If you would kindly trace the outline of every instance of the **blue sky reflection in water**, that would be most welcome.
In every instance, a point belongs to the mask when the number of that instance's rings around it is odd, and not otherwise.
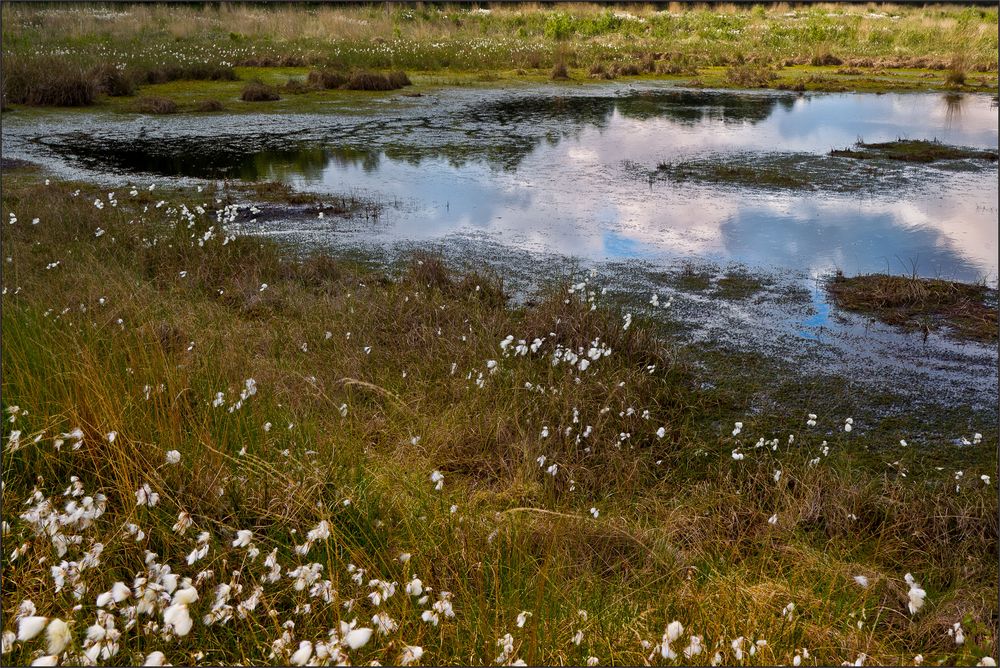
[[[622,167],[626,160],[652,167],[660,161],[740,151],[796,151],[822,153],[858,140],[881,141],[902,137],[935,138],[964,146],[997,146],[996,112],[985,99],[967,100],[958,119],[949,117],[940,96],[891,95],[879,96],[831,95],[795,100],[790,108],[777,105],[765,120],[750,122],[709,115],[691,125],[663,118],[631,119],[615,110],[602,127],[588,126],[553,143],[542,141],[510,171],[476,160],[457,166],[445,159],[425,158],[416,163],[375,153],[376,168],[335,160],[317,176],[292,176],[290,182],[303,189],[325,191],[351,190],[389,194],[405,203],[404,210],[370,233],[386,239],[431,240],[455,233],[486,232],[507,244],[598,259],[698,257],[765,267],[787,267],[819,273],[839,268],[849,273],[872,271],[911,271],[968,280],[997,275],[996,169],[948,172],[933,166],[904,167],[918,175],[903,191],[892,189],[859,193],[830,193],[647,182]]]
[[[273,221],[276,231],[339,244],[439,241],[455,235],[487,239],[517,248],[606,260],[636,257],[656,262],[693,258],[818,274],[839,268],[850,274],[885,270],[968,280],[997,280],[997,164],[887,164],[851,167],[855,190],[838,182],[838,174],[826,171],[811,190],[649,178],[661,161],[709,160],[753,165],[767,157],[791,155],[828,165],[830,149],[848,147],[858,140],[935,139],[952,145],[997,148],[997,109],[990,96],[927,94],[788,94],[685,91],[659,85],[610,85],[450,90],[419,98],[393,98],[380,114],[325,114],[107,119],[88,131],[78,116],[64,120],[49,141],[17,143],[33,130],[18,123],[4,136],[5,152],[41,152],[74,170],[82,167],[93,174],[250,177],[285,181],[299,189],[334,194],[354,192],[398,203],[374,226],[338,228],[333,222]],[[194,159],[195,148],[211,146],[216,155]],[[128,135],[133,156],[120,148]]]

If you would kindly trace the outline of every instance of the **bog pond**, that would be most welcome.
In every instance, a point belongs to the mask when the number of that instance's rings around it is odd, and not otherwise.
[[[387,257],[412,247],[431,247],[463,262],[499,264],[528,281],[568,266],[592,270],[634,294],[675,294],[675,311],[690,339],[750,346],[850,375],[867,376],[907,387],[911,377],[949,388],[961,401],[996,405],[996,347],[904,332],[831,308],[820,282],[834,271],[902,273],[997,285],[997,105],[992,96],[939,94],[808,94],[695,90],[645,83],[444,89],[417,97],[357,95],[356,100],[331,103],[329,113],[134,115],[72,111],[4,115],[3,156],[36,161],[60,176],[104,183],[110,188],[153,183],[197,184],[209,181],[277,181],[319,195],[351,195],[383,203],[376,218],[321,217],[310,207],[264,207],[264,213],[241,223],[243,232],[281,236],[303,244],[367,251]],[[860,142],[891,142],[899,139],[928,140],[987,152],[930,161],[836,153]],[[753,276],[753,290],[726,295],[720,279]]]

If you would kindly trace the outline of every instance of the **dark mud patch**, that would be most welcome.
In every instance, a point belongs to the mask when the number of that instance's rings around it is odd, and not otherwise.
[[[917,163],[929,163],[941,161],[970,160],[981,160],[989,162],[998,162],[998,151],[947,145],[935,140],[908,140],[900,139],[895,141],[868,143],[858,141],[853,148],[832,150],[829,155],[860,160],[888,160]]]
[[[995,344],[998,338],[997,291],[982,285],[955,282],[937,279],[871,274],[848,278],[839,273],[826,284],[834,304],[841,308],[869,315],[883,322],[910,330],[916,330],[928,333],[940,329],[955,337]]]
[[[12,158],[0,157],[0,171],[26,170],[36,170],[40,168],[38,164],[30,161],[16,158]]]

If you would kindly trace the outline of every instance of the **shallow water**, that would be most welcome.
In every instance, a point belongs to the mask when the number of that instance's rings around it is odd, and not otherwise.
[[[70,112],[4,117],[3,155],[34,160],[63,175],[109,184],[194,183],[207,179],[279,180],[306,191],[367,196],[389,204],[375,222],[278,209],[245,229],[305,243],[355,249],[388,259],[412,247],[433,247],[457,263],[502,265],[506,273],[531,282],[576,258],[622,290],[640,295],[676,293],[672,316],[689,324],[688,337],[795,359],[804,370],[817,369],[888,386],[920,403],[944,402],[994,407],[997,395],[997,347],[957,342],[940,335],[911,335],[831,307],[817,278],[839,269],[848,274],[882,271],[997,283],[997,164],[977,160],[922,165],[829,158],[827,152],[863,140],[936,139],[948,144],[997,149],[997,109],[990,96],[925,94],[792,94],[684,90],[662,85],[590,85],[448,90],[418,98],[401,97],[365,98],[364,110],[353,113],[342,104],[320,114],[135,116]],[[655,173],[658,163],[691,160],[802,169],[814,184],[809,188],[758,187],[737,183],[673,182]],[[676,291],[661,271],[677,272],[682,265],[715,268],[716,276],[734,267],[772,277],[770,287],[747,299],[725,300],[704,293]]]
[[[997,164],[971,161],[914,165],[833,160],[825,154],[859,140],[936,139],[954,145],[997,148],[997,110],[989,96],[925,94],[791,94],[694,91],[659,86],[606,84],[581,87],[552,86],[501,90],[451,90],[419,98],[393,97],[377,112],[266,116],[187,115],[170,117],[54,116],[41,123],[10,123],[4,132],[4,153],[45,161],[89,177],[150,180],[157,176],[281,180],[303,190],[335,194],[350,192],[392,202],[378,226],[357,231],[291,221],[281,228],[321,242],[350,243],[353,233],[368,242],[435,241],[456,235],[488,239],[513,248],[570,255],[593,260],[641,259],[663,263],[683,257],[742,263],[754,268],[799,270],[813,276],[840,269],[849,274],[885,270],[966,280],[997,280]],[[706,159],[752,165],[791,157],[813,169],[816,187],[808,190],[670,181],[654,175],[658,163]]]

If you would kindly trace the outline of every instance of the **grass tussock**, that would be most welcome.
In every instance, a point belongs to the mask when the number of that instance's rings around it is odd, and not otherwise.
[[[413,84],[405,72],[396,70],[382,73],[361,69],[357,69],[346,75],[334,70],[312,70],[308,75],[307,82],[310,86],[321,89],[333,89],[367,91],[384,91],[397,90]]]
[[[412,85],[407,75],[401,71],[392,71],[385,73],[379,73],[363,70],[359,70],[351,73],[348,77],[344,87],[349,90],[368,91],[384,91],[395,90]]]
[[[136,80],[125,70],[110,64],[104,63],[93,68],[89,74],[94,79],[96,87],[98,93],[112,97],[123,97],[135,95],[137,90]]]
[[[732,65],[727,68],[725,75],[725,81],[731,85],[743,88],[760,88],[767,87],[779,77],[771,66],[764,64],[752,62],[745,62]]]
[[[554,65],[549,75],[551,80],[567,80],[570,78],[568,69],[565,63],[559,62]]]
[[[135,107],[136,111],[147,114],[169,114],[176,113],[179,109],[177,103],[170,99],[166,98],[148,96],[150,97],[142,97],[136,100]]]
[[[848,278],[839,273],[828,284],[828,289],[838,307],[871,315],[886,323],[927,332],[944,327],[953,336],[989,343],[997,342],[998,328],[996,293],[985,286],[941,280],[879,274],[864,275]]]
[[[306,78],[309,85],[325,89],[339,89],[347,83],[348,78],[342,74],[338,72],[330,70],[311,70]]]
[[[211,63],[176,63],[137,68],[136,76],[142,84],[159,84],[182,80],[223,81],[236,81],[238,78],[235,71],[231,66]]]
[[[3,389],[3,630],[17,632],[17,614],[67,620],[65,643],[43,637],[11,641],[4,661],[22,665],[52,655],[62,663],[141,663],[155,651],[172,664],[297,663],[305,653],[357,664],[529,663],[662,663],[665,628],[676,619],[684,629],[668,650],[704,647],[694,661],[790,665],[797,654],[825,666],[866,656],[868,662],[973,664],[996,651],[997,496],[982,476],[996,474],[995,427],[962,452],[962,473],[935,469],[936,451],[891,445],[841,416],[755,411],[704,390],[696,363],[641,312],[604,298],[600,285],[576,276],[546,283],[524,303],[511,303],[500,277],[460,271],[431,254],[415,254],[396,270],[371,269],[359,261],[284,247],[272,238],[231,232],[241,213],[222,191],[118,190],[113,207],[106,191],[20,172],[5,178],[2,201],[4,265]],[[957,622],[966,636],[960,646],[946,632]]]
[[[248,83],[243,89],[241,95],[241,100],[248,102],[255,102],[276,101],[281,99],[280,95],[274,87],[265,84],[258,80],[255,80]]]
[[[220,112],[225,110],[224,105],[219,100],[211,99],[203,100],[195,104],[194,110],[198,112]]]

